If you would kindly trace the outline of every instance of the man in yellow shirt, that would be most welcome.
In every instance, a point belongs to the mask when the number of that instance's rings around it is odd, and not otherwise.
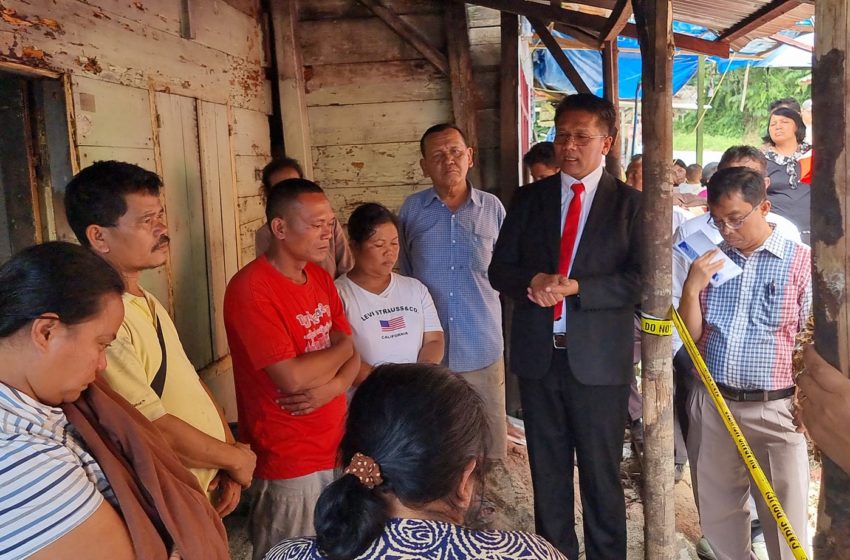
[[[221,411],[186,355],[172,320],[157,299],[139,285],[140,272],[164,265],[168,256],[169,240],[159,193],[162,184],[158,175],[131,164],[114,161],[100,161],[83,170],[74,177],[66,188],[65,203],[67,220],[81,244],[90,248],[120,272],[125,282],[124,304],[125,316],[116,338],[107,351],[107,368],[103,374],[112,387],[156,425],[186,467],[192,470],[221,516],[229,514],[238,504],[241,491],[251,483],[256,457],[247,445],[235,442]]]

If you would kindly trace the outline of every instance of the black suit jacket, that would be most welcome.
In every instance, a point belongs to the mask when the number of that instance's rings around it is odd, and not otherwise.
[[[579,244],[570,276],[579,282],[580,294],[567,298],[566,310],[567,348],[570,367],[577,380],[588,385],[629,384],[632,378],[633,314],[640,301],[639,268],[639,223],[640,193],[603,171]],[[510,355],[512,372],[521,377],[541,379],[548,372],[553,350],[552,336],[553,308],[540,308],[527,298],[527,288],[536,273],[557,273],[561,231],[561,174],[556,175],[518,189],[499,235],[489,270],[489,279],[494,288],[514,300]]]

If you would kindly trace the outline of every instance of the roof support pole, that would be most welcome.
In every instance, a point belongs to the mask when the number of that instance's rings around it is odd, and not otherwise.
[[[815,339],[817,349],[825,359],[847,375],[850,368],[850,306],[847,279],[850,274],[850,201],[850,158],[847,153],[850,137],[847,121],[850,96],[848,85],[850,78],[850,62],[847,57],[850,49],[850,5],[844,0],[818,0],[816,7],[815,59],[812,91],[815,141],[819,147],[815,161],[811,201],[812,230]],[[841,560],[850,559],[850,477],[824,454],[817,529],[814,541],[814,558]]]
[[[618,55],[619,51],[617,46],[616,38],[603,44],[602,53],[603,77],[603,97],[612,102],[617,110],[619,117],[619,88]],[[620,122],[618,122],[618,130],[606,159],[606,170],[616,177],[621,178],[623,172],[621,164],[622,144],[622,134],[620,134]]]
[[[656,317],[668,318],[671,304],[672,180],[672,62],[674,51],[670,0],[633,0],[643,64],[643,91],[642,104],[643,126],[643,199],[641,220],[642,272],[642,311]],[[644,472],[645,556],[647,560],[675,557],[675,531],[673,405],[672,345],[670,336],[659,336],[642,333],[642,382],[645,449]]]

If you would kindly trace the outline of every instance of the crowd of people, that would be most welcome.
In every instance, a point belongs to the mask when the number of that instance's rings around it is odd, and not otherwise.
[[[639,306],[642,157],[631,158],[622,181],[603,167],[618,129],[614,105],[591,94],[566,96],[556,110],[554,142],[535,145],[523,160],[534,182],[518,190],[509,209],[467,179],[475,155],[462,130],[451,124],[434,125],[421,136],[421,169],[433,186],[407,197],[397,215],[377,202],[358,205],[342,228],[322,187],[304,177],[297,160],[274,159],[262,173],[266,223],[256,232],[257,257],[230,280],[224,297],[224,320],[233,366],[238,414],[238,440],[187,357],[174,324],[163,305],[139,284],[140,273],[164,265],[170,245],[157,175],[130,163],[100,161],[79,172],[66,187],[65,210],[80,246],[54,241],[23,250],[0,268],[0,544],[1,558],[227,558],[227,538],[221,521],[247,493],[253,558],[260,559],[487,558],[578,559],[574,469],[578,471],[586,559],[626,558],[626,509],[619,472],[626,426],[638,435],[641,411],[635,376],[635,313]],[[842,429],[850,415],[850,381],[807,348],[805,372],[793,378],[794,340],[811,314],[808,144],[801,110],[784,99],[771,113],[764,147],[732,146],[715,166],[671,164],[675,196],[674,243],[702,230],[718,247],[690,262],[673,252],[673,299],[802,542],[807,542],[808,460],[804,429],[838,465],[850,470],[850,441]],[[674,347],[677,385],[677,473],[688,460],[708,558],[749,559],[756,509],[770,560],[793,558],[764,502],[747,503],[754,486],[679,341]],[[488,504],[488,478],[504,464],[507,448],[502,297],[512,300],[510,370],[517,375],[529,452],[537,534],[469,529]],[[711,283],[722,252],[743,270],[725,283]]]

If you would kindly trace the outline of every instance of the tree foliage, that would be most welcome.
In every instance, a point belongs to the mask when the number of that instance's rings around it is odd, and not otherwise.
[[[741,109],[741,100],[743,95],[746,72],[744,68],[729,71],[721,82],[722,74],[717,72],[715,64],[706,63],[706,103],[710,102],[711,108],[707,110],[703,122],[705,134],[740,138],[743,141],[753,142],[765,135],[769,116],[768,107],[774,100],[787,97],[795,97],[800,103],[811,96],[811,85],[799,82],[812,73],[808,70],[773,68],[750,68],[746,97],[743,113]],[[697,123],[697,111],[684,111],[679,113],[674,124],[674,132],[691,135]],[[696,75],[689,84],[696,86]]]

